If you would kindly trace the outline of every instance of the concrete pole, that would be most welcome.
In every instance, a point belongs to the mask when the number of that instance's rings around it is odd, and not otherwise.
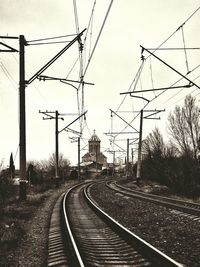
[[[78,137],[78,178],[80,181],[80,137]]]
[[[55,159],[56,161],[55,174],[57,180],[59,177],[58,169],[59,155],[59,146],[58,142],[59,144],[58,137],[58,112],[56,109],[55,114]]]
[[[137,170],[136,179],[136,180],[139,185],[139,181],[141,177],[141,163],[142,147],[142,138],[143,122],[143,110],[141,110],[140,115],[140,126],[139,137],[138,152]]]
[[[131,148],[131,157],[132,167],[133,165],[134,157],[133,148]]]
[[[127,156],[126,169],[126,176],[128,179],[129,173],[129,139],[127,139]]]
[[[113,151],[113,165],[112,176],[114,176],[115,168],[115,151]]]
[[[25,64],[24,53],[25,39],[23,35],[20,35],[19,38],[19,114],[19,126],[20,130],[19,137],[19,142],[20,150],[19,148],[20,166],[20,179],[22,180],[26,180],[26,120],[25,101]]]

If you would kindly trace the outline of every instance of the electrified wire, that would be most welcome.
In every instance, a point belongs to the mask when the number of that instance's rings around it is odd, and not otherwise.
[[[189,21],[200,8],[200,7],[198,7],[184,22],[184,24],[183,22],[179,28],[178,28],[166,39],[155,49],[154,49],[153,53],[154,53],[163,45],[178,31],[180,30],[185,23]],[[149,102],[144,105],[143,108],[143,109],[152,101],[165,92],[164,90],[163,92],[162,92],[157,96],[155,95],[153,99]],[[139,113],[131,120],[130,124],[138,117],[140,113]],[[124,127],[122,131],[121,129],[121,133],[125,131],[128,126],[128,125]],[[120,105],[118,109],[120,108],[126,97],[126,94]],[[150,57],[152,55],[149,55],[146,59]],[[120,133],[115,136],[116,138]],[[181,80],[184,78],[179,79]],[[188,69],[189,71],[189,66]]]
[[[16,150],[15,157],[14,155],[14,160],[13,160],[15,163],[16,159],[19,149],[20,145],[19,144]]]
[[[26,43],[30,46],[31,45],[31,46],[44,45],[57,44],[66,43],[70,43],[70,41],[59,41],[55,42],[47,42],[37,43],[31,44],[33,43],[29,44],[30,43]]]
[[[185,78],[181,77],[180,79],[175,82],[170,86],[168,87],[172,87]],[[191,73],[200,67],[200,64],[198,65],[189,72]],[[161,107],[168,102],[168,99],[166,100],[159,105],[159,107]],[[163,91],[159,94],[158,94],[156,98],[160,96],[166,92],[167,90],[167,89]],[[151,102],[156,99],[154,98],[151,100]],[[186,75],[187,76],[189,73],[186,74]],[[182,88],[181,90],[183,90]]]
[[[182,35],[184,50],[186,64],[187,73],[189,73],[189,66],[188,61],[186,48],[185,39],[184,33],[183,26],[181,27]]]
[[[110,11],[113,3],[113,0],[111,0],[107,11],[101,27],[95,43],[93,49],[89,58],[83,74],[84,77],[86,73],[90,64],[92,58],[98,43],[102,32],[104,27]]]
[[[128,91],[129,93],[132,89],[132,87],[134,83],[137,84],[138,78],[140,76],[144,63],[144,62],[143,60],[134,78],[129,87]],[[125,94],[121,102],[116,111],[116,112],[119,111],[120,108],[124,102],[128,94]],[[135,90],[136,86],[136,84],[134,87]]]
[[[75,21],[76,29],[76,33],[78,34],[80,32],[79,27],[78,15],[77,8],[76,0],[73,0],[74,12]]]
[[[86,43],[89,30],[90,30],[90,38],[89,45],[88,58],[90,58],[91,52],[92,39],[93,29],[93,20],[95,11],[96,1],[97,0],[95,0],[93,4],[93,5],[90,17],[89,19],[87,28],[84,40],[84,50],[85,54],[84,52],[85,61],[86,63],[86,57],[87,59],[86,52]],[[85,70],[85,66],[84,64],[84,68]]]
[[[79,56],[75,61],[73,65],[69,71],[65,79],[68,79],[70,74],[71,74],[74,69],[76,65],[79,60]]]
[[[80,85],[81,84],[82,85],[81,89],[81,109],[79,106],[79,112],[84,113],[84,84],[82,83],[83,79],[83,53],[82,55],[83,47],[83,43],[82,45],[81,40],[79,40],[79,60],[80,64],[79,73],[79,77],[81,81]],[[79,27],[78,12],[77,7],[76,0],[73,0],[74,12],[75,21],[76,29],[76,33],[79,34]],[[81,117],[79,121],[80,125],[80,132],[84,131],[83,130],[83,118]],[[77,94],[79,94],[79,87],[77,91]],[[78,105],[80,105],[79,99],[78,101]]]
[[[185,98],[185,96],[182,97],[178,100],[168,106],[168,108],[175,105],[176,104]],[[194,79],[193,80],[193,81],[198,80],[196,79],[200,78],[200,75],[199,75]],[[199,89],[196,89],[198,88],[194,89],[191,93],[192,94]],[[182,89],[177,93],[179,93],[184,89]],[[200,93],[200,92],[195,95],[196,96],[200,94]],[[171,99],[167,99],[166,104],[167,102]],[[177,95],[176,93],[175,96],[174,94],[172,98]]]
[[[152,88],[154,89],[155,88],[154,85],[153,75],[153,71],[152,67],[151,56],[150,58],[150,73]],[[156,96],[156,95],[155,91],[153,91],[154,93],[155,98]]]
[[[175,33],[181,29],[183,25],[184,25],[198,12],[200,8],[200,6],[185,20],[169,37],[167,37],[153,52],[153,53],[155,52],[169,40]],[[146,59],[151,56],[150,54]]]
[[[11,83],[14,89],[16,89],[16,85],[18,85],[18,84],[13,77],[6,67],[2,61],[1,64],[1,68],[3,71],[5,75]]]
[[[36,42],[50,40],[62,38],[76,36],[76,34],[69,34],[71,35],[67,35],[57,36],[45,38],[33,40],[29,40],[28,43]]]

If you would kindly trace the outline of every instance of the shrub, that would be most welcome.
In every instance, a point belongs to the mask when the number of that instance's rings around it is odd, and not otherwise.
[[[12,180],[9,175],[9,171],[7,170],[5,170],[0,173],[0,207],[5,204],[5,203],[8,199],[14,195],[15,195],[15,186],[13,184]]]

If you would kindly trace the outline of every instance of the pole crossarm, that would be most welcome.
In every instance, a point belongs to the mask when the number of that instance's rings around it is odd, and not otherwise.
[[[2,42],[0,42],[0,46],[1,45],[5,47],[9,49],[0,49],[0,52],[20,52],[18,50]]]
[[[65,129],[65,131],[73,133],[79,135],[80,137],[82,133],[77,131],[70,128],[66,128],[68,129]],[[75,138],[77,138],[76,136]]]
[[[134,142],[138,140],[138,138],[129,138],[130,142],[132,139],[132,142]],[[115,139],[116,142],[123,141],[127,141],[127,139]],[[110,141],[112,141],[111,139]]]
[[[135,144],[135,141],[136,143],[139,139],[140,138],[137,138],[133,139],[128,139],[133,141],[129,144],[131,145]]]
[[[76,41],[80,39],[80,38],[83,34],[86,29],[85,29],[80,33],[69,43],[59,52],[47,63],[37,72],[28,80],[27,79],[26,84],[30,84],[31,83],[41,74],[55,62],[63,53],[73,45]]]
[[[87,111],[86,111],[74,120],[68,125],[63,128],[63,129],[58,132],[59,133],[60,133],[65,130],[75,122],[87,113]]]
[[[161,112],[164,112],[166,110],[164,109],[162,110],[143,110],[143,112],[153,112],[150,114],[142,117],[145,119],[161,119],[159,118],[151,118],[151,116],[155,115]]]
[[[16,36],[0,36],[1,39],[16,39],[16,40],[20,38]]]
[[[124,150],[107,150],[104,152],[113,153],[111,154],[118,152],[118,153],[122,153],[126,151]]]
[[[132,97],[132,94],[141,93],[155,91],[165,90],[172,89],[187,88],[189,88],[193,86],[193,84],[189,84],[187,85],[170,87],[156,88],[141,90],[137,91],[127,92],[119,93],[122,94],[130,94]]]
[[[151,101],[146,98],[141,96],[133,96],[131,92],[130,91],[130,96],[133,97],[142,99],[148,102],[149,103]]]
[[[149,104],[150,100],[148,100],[148,99],[141,96],[136,96],[134,95],[133,97],[132,93],[134,92],[123,92],[119,94],[121,95],[128,94],[132,97],[139,98],[144,100],[148,102]],[[142,90],[142,92],[143,92],[143,91]]]
[[[129,123],[115,112],[114,111],[110,109],[111,113],[111,117],[113,112],[117,117],[118,117],[124,122],[138,133],[138,130],[137,130]]]
[[[96,85],[93,83],[87,82],[80,80],[82,81],[68,79],[64,78],[61,78],[49,76],[44,75],[41,75],[37,76],[37,79],[41,80],[39,81],[53,80],[57,80],[61,82],[79,83],[79,84],[81,83],[89,85]]]
[[[140,46],[142,49],[141,55],[142,54],[144,50],[145,51],[147,52],[154,57],[164,64],[169,68],[171,69],[182,77],[189,82],[190,85],[194,85],[195,86],[199,89],[200,89],[200,87],[195,83],[188,78],[177,70],[163,60],[161,59],[153,53],[151,52],[147,49],[142,46]]]
[[[114,145],[115,145],[120,149],[124,151],[122,152],[126,152],[126,150],[117,144],[116,143],[115,141],[112,141]]]
[[[142,117],[145,119],[160,119],[160,117],[158,118],[151,118],[151,116],[155,115],[161,112],[164,112],[166,110],[164,109],[162,110],[143,110],[143,112],[151,112],[153,113]]]
[[[52,119],[56,119],[56,117],[52,115],[50,115],[50,113],[54,113],[55,115],[55,111],[40,111],[39,109],[39,113],[42,114],[46,115],[47,117],[48,118],[43,117],[43,120],[47,120],[50,119],[48,120]],[[62,118],[57,118],[60,119],[65,120],[63,119],[65,118],[60,117]],[[58,117],[60,115],[62,115],[58,113]]]
[[[182,48],[180,47],[171,47],[167,48],[146,48],[149,50],[154,50],[152,51],[161,50],[199,50],[200,48],[200,47],[186,47],[188,48],[184,47]]]
[[[108,135],[113,136],[114,134],[118,134],[116,135],[121,134],[133,134],[137,133],[138,135],[138,131],[134,132],[111,132],[105,133],[103,134],[110,136]]]

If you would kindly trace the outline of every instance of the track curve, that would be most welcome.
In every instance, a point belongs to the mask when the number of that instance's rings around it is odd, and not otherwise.
[[[139,198],[139,199],[147,201],[163,206],[189,214],[196,215],[194,216],[200,217],[200,204],[192,202],[180,200],[178,199],[156,195],[148,193],[146,193],[136,190],[128,188],[118,184],[117,182],[111,181],[107,183],[108,187],[124,195],[131,197]]]
[[[95,204],[90,198],[89,193],[90,188],[84,184],[77,185],[79,186],[74,187],[66,193],[63,199],[64,217],[68,239],[71,243],[70,247],[73,247],[73,265],[68,266],[110,266],[134,266],[138,267],[145,266],[183,266],[159,251],[143,240],[129,231],[111,218],[97,206]]]

